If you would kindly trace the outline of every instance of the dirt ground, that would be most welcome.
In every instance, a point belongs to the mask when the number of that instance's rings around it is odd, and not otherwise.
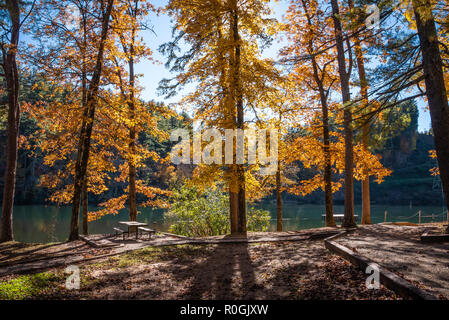
[[[75,242],[39,244],[29,244],[16,242],[0,243],[0,267],[21,263],[43,259],[61,257],[72,255],[75,253],[82,254],[95,254],[97,251],[83,241],[73,241]]]
[[[349,248],[383,266],[410,281],[416,285],[435,294],[441,298],[449,298],[449,243],[421,243],[420,236],[427,230],[432,230],[436,233],[442,231],[442,226],[434,224],[410,226],[386,224],[379,224],[368,226],[359,226],[356,231],[338,239],[337,242]]]
[[[92,264],[80,265],[81,275],[81,290],[65,290],[62,275],[64,271],[61,267],[50,271],[60,276],[58,281],[45,288],[36,296],[27,297],[33,299],[399,299],[394,292],[382,287],[378,290],[368,290],[365,285],[366,275],[353,267],[346,261],[328,252],[324,247],[322,240],[305,240],[307,241],[248,244],[226,244],[188,245],[157,247],[150,247],[123,254]],[[0,279],[6,281],[15,276],[11,275]]]
[[[284,239],[297,240],[306,239],[310,237],[323,238],[329,236],[338,231],[332,228],[318,228],[305,230],[285,232],[249,232],[247,238],[243,239],[227,236],[215,236],[196,238],[179,237],[160,233],[153,235],[150,240],[146,237],[140,237],[137,241],[133,235],[127,238],[123,241],[121,236],[95,234],[86,237],[94,243],[100,244],[105,241],[114,246],[100,247],[94,247],[81,240],[70,242],[64,242],[41,244],[31,244],[16,242],[12,242],[0,243],[0,276],[3,274],[2,269],[11,266],[25,265],[32,262],[43,262],[42,265],[51,264],[51,261],[60,260],[65,260],[72,261],[87,259],[110,254],[119,254],[128,251],[140,249],[149,246],[158,246],[183,244],[216,243],[240,240],[250,242],[259,241],[263,242],[272,241],[276,241]]]
[[[163,245],[167,243],[174,243],[179,242],[179,238],[161,234],[158,234],[149,241],[145,239],[136,240],[133,236],[123,241],[121,237],[116,238],[109,235],[94,235],[91,237],[101,239],[106,238],[111,239],[117,245],[113,247],[94,247],[81,240],[70,242],[42,244],[30,244],[15,242],[9,242],[0,244],[0,276],[16,273],[44,270],[56,266],[72,264],[94,259],[98,257],[116,255],[125,252],[151,246]]]
[[[365,284],[367,275],[352,266],[345,260],[329,253],[325,248],[322,240],[326,233],[339,231],[320,228],[295,232],[275,233],[253,233],[248,236],[248,243],[228,243],[234,239],[227,237],[214,237],[184,240],[161,235],[152,240],[126,240],[122,246],[111,248],[94,248],[81,241],[39,245],[30,245],[18,243],[0,244],[0,287],[19,277],[18,271],[29,266],[36,269],[24,273],[32,273],[45,271],[53,275],[48,283],[42,283],[38,290],[24,297],[31,299],[400,299],[393,292],[383,287],[379,290],[368,290]],[[336,241],[387,268],[418,286],[435,294],[444,299],[449,297],[449,244],[429,244],[420,242],[420,235],[430,228],[436,232],[442,228],[435,225],[407,225],[379,224],[368,226],[359,226],[355,231],[337,239]],[[81,271],[81,290],[65,290],[65,267],[71,264],[79,266]],[[104,257],[99,260],[89,260],[98,257]]]

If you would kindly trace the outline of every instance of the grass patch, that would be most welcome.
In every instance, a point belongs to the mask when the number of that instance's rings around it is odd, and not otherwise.
[[[22,275],[15,278],[3,281],[0,282],[0,299],[7,300],[19,300],[31,298],[39,295],[48,289],[51,289],[58,285],[62,278],[56,274],[49,272],[44,272],[46,273],[41,273],[29,275]]]

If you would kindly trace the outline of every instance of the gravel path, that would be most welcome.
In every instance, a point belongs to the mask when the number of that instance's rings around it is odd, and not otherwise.
[[[337,242],[374,261],[424,289],[429,291],[443,298],[449,298],[449,243],[437,244],[433,244],[421,243],[420,236],[430,226],[402,226],[387,224],[379,224],[368,226],[359,226],[355,232],[351,233],[344,237],[337,239]]]

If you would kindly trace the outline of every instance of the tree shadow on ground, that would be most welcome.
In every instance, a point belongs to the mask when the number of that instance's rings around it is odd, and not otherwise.
[[[87,265],[81,270],[82,280],[82,289],[78,292],[61,292],[53,298],[124,299],[221,299],[229,300],[246,299],[294,299],[331,298],[335,295],[325,294],[326,290],[352,298],[351,291],[357,298],[370,297],[364,293],[353,288],[360,284],[349,281],[352,275],[348,270],[349,266],[345,264],[338,272],[350,277],[334,282],[335,275],[323,270],[323,266],[336,264],[328,257],[336,257],[329,254],[321,241],[302,241],[298,242],[260,243],[256,244],[241,243],[237,244],[196,245],[171,246],[156,248],[149,248],[105,260],[97,265]],[[357,271],[362,277],[363,273]]]
[[[250,245],[246,243],[234,244],[222,244],[210,246],[197,246],[201,249],[190,249],[184,246],[182,249],[166,248],[159,257],[163,266],[140,271],[132,270],[133,275],[127,271],[114,272],[101,277],[101,286],[107,292],[116,290],[115,297],[125,299],[136,297],[143,299],[278,299],[286,296],[286,291],[281,287],[287,284],[283,282],[281,286],[274,287],[270,278],[276,269],[286,260],[296,265],[301,265],[297,271],[304,273],[308,269],[313,268],[321,259],[322,254],[326,251],[322,245],[315,244],[309,248],[310,241],[299,245],[295,245],[291,243],[277,243]],[[116,279],[122,277],[123,283],[131,282],[135,290],[128,292],[119,288],[113,289]],[[146,252],[142,251],[137,255],[140,260],[145,259]],[[163,289],[160,297],[155,294]],[[114,280],[108,285],[109,279]],[[315,250],[313,256],[311,251]],[[177,256],[173,256],[176,251]]]
[[[163,248],[156,260],[145,266],[140,263],[124,270],[115,270],[101,275],[98,281],[94,281],[83,290],[87,291],[102,291],[101,298],[126,299],[136,298],[143,299],[253,299],[253,293],[256,285],[254,270],[251,260],[247,243],[240,244],[226,244],[192,247],[185,247],[174,249],[169,247]],[[133,256],[141,261],[146,259],[144,255],[150,255],[143,251]],[[159,264],[164,265],[158,269],[153,266]],[[128,286],[133,290],[128,290]]]
[[[266,296],[270,297],[278,297],[284,299],[307,300],[337,300],[360,299],[398,299],[395,293],[383,287],[378,290],[371,290],[366,287],[366,276],[363,272],[351,265],[341,258],[328,254],[324,260],[324,263],[316,264],[311,264],[306,260],[302,263],[284,267],[277,270],[271,280],[273,287],[266,292]]]
[[[186,270],[192,272],[192,284],[186,293],[184,298],[189,299],[198,299],[207,298],[213,292],[213,299],[233,299],[237,298],[246,299],[253,299],[253,288],[256,286],[254,270],[248,251],[248,243],[244,243],[237,245],[227,246],[228,251],[222,249],[227,245],[215,246],[215,248],[206,259]],[[181,279],[186,275],[174,273],[175,278]]]
[[[30,247],[30,245],[28,244],[16,242],[10,242],[6,243],[0,243],[0,254],[4,254],[4,252],[9,252],[12,250],[17,250],[22,249],[28,247]]]
[[[54,244],[42,246],[38,247],[38,248],[18,253],[12,253],[4,257],[0,258],[0,267],[7,266],[13,264],[19,264],[38,261],[43,260],[51,259],[61,257],[66,255],[69,256],[82,253],[79,249],[83,248],[88,251],[91,247],[84,243],[74,246],[69,246],[57,251],[50,251],[46,252],[46,250],[60,246],[66,245],[69,243],[63,243],[61,244]],[[22,257],[24,259],[15,259]],[[13,262],[9,260],[14,259]]]
[[[345,238],[337,239],[341,244],[355,250],[361,255],[366,257],[380,264],[410,281],[415,281],[428,287],[427,290],[433,291],[433,293],[449,296],[449,261],[449,244],[429,244],[420,242],[420,236],[425,228],[405,228],[401,227],[391,228],[379,225],[361,229]]]

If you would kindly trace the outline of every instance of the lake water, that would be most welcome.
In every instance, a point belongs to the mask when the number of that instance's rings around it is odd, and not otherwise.
[[[14,206],[14,234],[17,241],[33,243],[34,242],[45,243],[57,241],[65,241],[68,237],[71,213],[71,207],[33,206]],[[301,205],[285,202],[283,212],[283,225],[285,231],[321,227],[325,225],[321,216],[324,212],[324,205]],[[442,221],[446,219],[441,216],[443,209],[439,207],[416,207],[402,206],[372,205],[372,223],[384,222],[384,211],[387,210],[387,222],[407,221],[418,223],[417,211],[422,210],[422,216],[433,215],[441,215],[433,218],[422,218],[422,222]],[[118,226],[118,221],[128,220],[127,211],[123,211],[117,215],[108,215],[97,221],[89,222],[89,233],[111,233],[113,227]],[[156,223],[156,229],[164,231],[168,230],[170,222],[164,220],[164,210],[146,208],[140,208],[141,213],[137,220],[151,224]],[[276,230],[276,204],[269,203],[257,206],[270,211],[272,217],[270,229]],[[343,213],[343,206],[334,206],[336,213]],[[360,215],[362,206],[355,206],[355,212]]]

